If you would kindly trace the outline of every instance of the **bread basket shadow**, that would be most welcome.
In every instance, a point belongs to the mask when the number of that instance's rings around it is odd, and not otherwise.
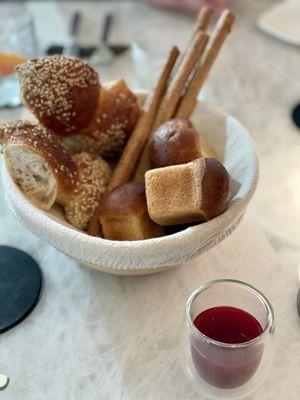
[[[177,266],[205,252],[215,246],[229,235],[239,224],[256,189],[258,177],[258,159],[251,139],[245,128],[234,118],[205,103],[198,102],[192,114],[191,119],[199,133],[212,145],[231,176],[233,192],[229,208],[221,215],[211,221],[190,227],[177,233],[159,238],[150,239],[141,241],[113,241],[92,237],[74,228],[64,220],[63,216],[55,207],[48,212],[44,212],[33,205],[22,193],[12,180],[4,167],[2,177],[6,198],[12,212],[19,222],[31,232],[54,247],[61,252],[87,266],[110,273],[124,275],[140,275],[157,272]]]

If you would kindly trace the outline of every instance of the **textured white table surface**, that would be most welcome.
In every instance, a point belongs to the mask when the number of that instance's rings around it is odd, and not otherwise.
[[[68,399],[72,400],[199,399],[199,395],[188,384],[179,366],[177,341],[185,302],[190,292],[203,282],[215,278],[230,277],[244,280],[256,286],[268,295],[275,308],[277,349],[272,370],[265,384],[253,395],[251,399],[300,399],[300,323],[296,312],[297,270],[300,259],[300,132],[292,126],[289,117],[291,106],[300,99],[299,49],[284,45],[258,31],[255,26],[256,17],[273,1],[265,0],[248,2],[235,0],[230,3],[238,18],[235,28],[209,78],[206,88],[207,100],[237,117],[249,130],[256,141],[261,164],[261,176],[257,193],[250,206],[247,217],[233,235],[214,249],[196,260],[173,271],[145,277],[116,277],[84,268],[37,239],[25,230],[10,216],[0,186],[0,243],[13,245],[25,250],[40,262],[44,275],[44,288],[40,302],[29,318],[16,328],[0,336],[0,371],[11,376],[11,383],[8,389],[0,395],[5,400],[37,400]],[[161,11],[137,2],[84,2],[36,3],[36,7],[30,6],[40,17],[38,28],[41,47],[60,40],[66,33],[64,22],[74,9],[81,9],[85,16],[82,32],[83,42],[90,38],[96,41],[99,31],[99,20],[106,10],[114,10],[117,14],[113,39],[131,40],[137,30],[158,21],[176,30],[179,20],[186,36],[192,25],[192,18]],[[103,80],[123,75],[133,88],[137,83],[133,76],[130,55],[125,55],[112,65],[100,69]],[[21,110],[0,112],[0,121],[17,118]],[[156,39],[163,40],[158,30]]]

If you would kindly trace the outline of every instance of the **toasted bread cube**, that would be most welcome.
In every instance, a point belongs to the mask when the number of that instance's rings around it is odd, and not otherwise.
[[[188,223],[198,221],[206,221],[215,217],[225,211],[228,206],[229,194],[229,183],[230,179],[227,171],[223,165],[215,159],[211,158],[200,158],[190,163],[159,168],[147,171],[145,177],[147,205],[150,218],[159,225],[164,226]]]
[[[102,229],[102,234],[105,239],[116,240],[142,240],[161,236],[164,234],[162,228],[157,225],[149,218],[145,195],[145,188],[144,184],[136,183],[127,183],[127,184],[120,186],[104,195],[101,204],[101,210],[99,214],[99,219]]]

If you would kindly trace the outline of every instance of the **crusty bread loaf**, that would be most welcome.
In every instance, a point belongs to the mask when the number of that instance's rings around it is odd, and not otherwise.
[[[107,239],[116,240],[141,240],[164,235],[162,229],[158,226],[149,218],[145,195],[145,187],[143,184],[135,183],[128,183],[118,187],[112,191],[104,194],[101,204],[101,210],[99,216],[100,223],[102,228],[103,237]]]
[[[230,178],[226,169],[220,162],[212,158],[201,158],[189,163],[150,170],[146,172],[145,178],[146,182],[146,194],[148,210],[151,219],[159,225],[172,225],[188,223],[196,221],[207,221],[217,216],[225,211],[228,207]]]
[[[181,118],[177,118],[166,122],[157,129],[152,136],[149,145],[148,152],[150,164],[152,168],[158,168],[167,166],[187,163],[196,159],[202,156],[200,141],[200,137],[192,123],[189,120]]]
[[[87,63],[72,57],[56,56],[33,59],[17,67],[17,71],[21,90],[21,95],[24,105],[32,111],[41,124],[50,129],[57,134],[63,136],[79,133],[82,129],[87,127],[94,116],[96,111],[100,93],[100,87],[98,74]]]
[[[86,229],[103,193],[105,192],[108,182],[110,174],[110,168],[106,162],[101,157],[83,152],[72,157],[77,167],[78,175],[74,195],[64,208],[66,219],[74,226],[80,229],[84,230]]]
[[[14,181],[31,201],[41,208],[47,210],[51,208],[55,201],[64,206],[70,199],[74,192],[77,175],[77,168],[71,157],[62,146],[55,135],[43,127],[29,122],[20,121],[5,125],[3,129],[4,141],[4,157],[7,168]]]
[[[96,114],[90,124],[82,133],[82,146],[85,151],[96,153],[106,159],[113,159],[120,155],[138,119],[140,112],[137,98],[129,89],[123,79],[103,85],[99,102]]]

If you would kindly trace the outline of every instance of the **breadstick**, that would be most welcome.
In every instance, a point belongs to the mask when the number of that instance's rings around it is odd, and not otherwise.
[[[225,10],[222,14],[213,32],[207,47],[203,55],[201,64],[195,73],[187,89],[187,90],[180,103],[176,113],[176,117],[188,118],[190,115],[196,103],[198,94],[201,89],[206,78],[227,36],[230,32],[235,19],[234,14],[228,10]]]
[[[160,107],[151,130],[151,133],[155,131],[161,124],[172,118],[174,114],[183,89],[184,89],[185,83],[192,70],[201,56],[208,41],[208,36],[202,32],[196,32],[186,53],[181,64],[164,96]],[[149,162],[147,152],[148,145],[146,145],[143,152],[137,167],[134,179],[137,182],[144,182],[144,174],[149,168]]]
[[[148,110],[142,114],[125,148],[117,166],[111,178],[108,188],[109,191],[120,185],[130,181],[134,172],[138,160],[149,135],[158,108],[162,97],[166,91],[168,80],[177,59],[180,53],[177,47],[173,47],[170,52],[168,59],[164,67],[152,96]],[[88,230],[88,234],[95,236],[101,236],[101,228],[98,220],[98,216],[101,205],[100,202],[92,218]]]
[[[202,31],[205,32],[207,29],[212,18],[214,14],[213,10],[210,8],[206,6],[205,6],[203,7],[202,7],[197,18],[197,20],[192,34],[192,38],[198,31]]]
[[[197,32],[201,31],[206,32],[209,25],[213,17],[214,13],[212,9],[206,6],[202,7],[198,15],[196,23],[190,40],[187,47],[188,49],[190,45],[193,38]],[[185,83],[185,87],[183,91],[184,93],[189,84],[192,77],[191,75],[186,81]],[[199,59],[194,69],[195,72],[201,64],[201,59]]]
[[[153,130],[154,130],[163,123],[173,117],[175,111],[183,89],[186,81],[198,60],[203,52],[205,47],[208,40],[208,36],[202,32],[197,32],[192,39],[191,44],[186,53],[166,93],[163,98],[161,105],[154,122]]]
[[[130,181],[135,170],[136,164],[147,140],[159,105],[167,87],[167,83],[172,70],[179,55],[179,51],[177,47],[173,47],[170,53],[166,64],[165,65],[156,87],[153,93],[148,110],[144,112],[138,122],[136,127],[130,137],[120,159],[116,168],[113,173],[108,187],[108,191],[112,190],[116,187]]]

